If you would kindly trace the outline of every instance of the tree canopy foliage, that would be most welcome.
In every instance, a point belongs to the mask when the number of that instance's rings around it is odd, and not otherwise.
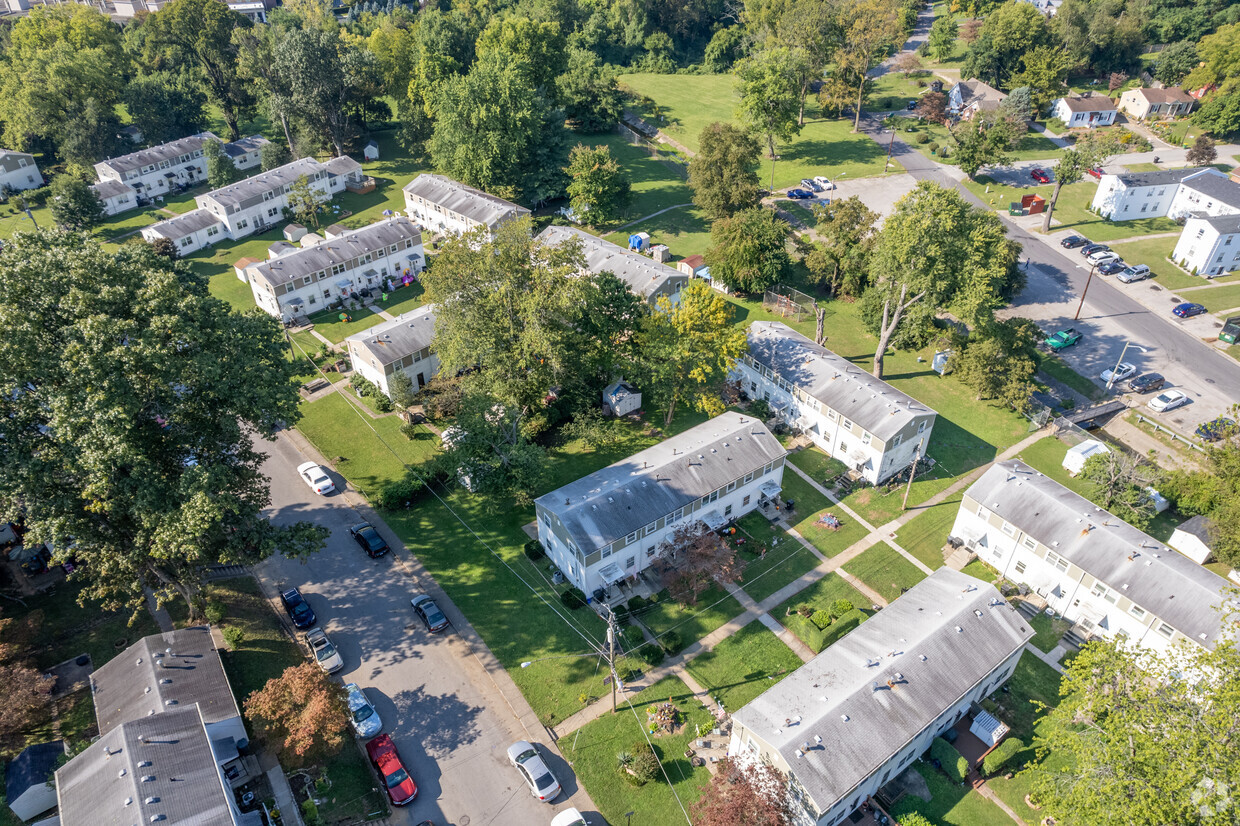
[[[689,163],[689,185],[693,191],[693,201],[714,219],[726,217],[757,204],[759,189],[758,167],[759,145],[753,134],[732,124],[715,122],[705,127],[699,137],[699,150]]]
[[[772,210],[761,207],[754,207],[714,221],[711,231],[712,245],[705,254],[706,263],[710,266],[712,279],[717,279],[733,290],[746,293],[760,293],[786,278],[790,271],[792,262],[787,247],[791,229],[787,222],[777,216]]]

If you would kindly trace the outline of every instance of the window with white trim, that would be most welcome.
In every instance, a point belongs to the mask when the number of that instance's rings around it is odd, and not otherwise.
[[[1036,550],[1037,546],[1037,541],[1030,536],[1026,534],[1022,539],[1022,545],[1027,548],[1032,550]]]
[[[1016,532],[1016,528],[1005,520],[1001,525],[1001,529],[1003,533],[1009,536],[1015,536]]]
[[[1173,636],[1174,630],[1171,626],[1164,622],[1160,622],[1157,629],[1160,634],[1169,639]]]
[[[1138,620],[1142,620],[1146,617],[1147,613],[1144,609],[1134,604],[1129,608],[1129,614]]]
[[[636,541],[638,537],[638,533],[634,532],[627,535],[626,539],[626,543],[632,543]]]
[[[747,484],[752,481],[754,477],[754,473],[750,471],[744,478],[744,483]]]
[[[726,487],[726,492],[730,492],[734,491],[737,485],[737,481],[734,481],[729,483]]]
[[[1016,574],[1023,574],[1027,567],[1025,561],[1018,561],[1014,566]]]
[[[1068,570],[1069,564],[1067,560],[1052,552],[1047,552],[1046,561],[1058,570],[1065,573]]]

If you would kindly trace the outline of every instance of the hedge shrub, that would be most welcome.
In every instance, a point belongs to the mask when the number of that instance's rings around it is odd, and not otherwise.
[[[660,771],[660,762],[651,745],[643,739],[635,744],[629,749],[632,759],[629,768],[633,775],[643,784],[655,779]]]
[[[535,539],[531,539],[525,543],[523,548],[525,556],[531,561],[535,562],[547,556],[545,550],[539,541]]]
[[[927,133],[923,132],[916,135],[915,141],[919,144],[926,144],[930,142],[931,136]]]
[[[644,644],[644,636],[640,627],[633,625],[628,625],[620,629],[621,643],[626,651],[635,651]]]
[[[1017,754],[1026,748],[1026,744],[1017,737],[1009,737],[1003,741],[983,759],[983,773],[988,776],[1000,773],[1011,761]]]
[[[627,608],[631,611],[635,611],[645,606],[647,601],[639,595],[631,598],[627,602]]]
[[[576,610],[586,605],[586,598],[584,593],[579,588],[571,587],[560,595],[561,602],[571,610]]]
[[[938,760],[944,773],[957,782],[963,782],[967,776],[968,768],[968,762],[953,745],[941,737],[936,737],[932,742],[930,749],[931,758]]]
[[[684,646],[680,635],[676,630],[671,630],[659,636],[660,644],[664,650],[669,656],[674,655],[680,652]]]
[[[847,599],[837,599],[832,604],[830,610],[830,614],[833,618],[837,619],[854,610],[855,606]]]
[[[810,618],[810,620],[815,626],[821,630],[825,630],[832,623],[832,618],[829,612],[824,610],[816,610]]]
[[[640,647],[637,652],[637,656],[644,662],[653,667],[661,664],[664,660],[666,656],[664,651],[660,646],[653,643],[648,643]]]
[[[425,486],[422,480],[410,474],[397,480],[383,485],[372,499],[374,506],[381,510],[393,511],[405,507],[407,503],[414,501],[423,490]]]

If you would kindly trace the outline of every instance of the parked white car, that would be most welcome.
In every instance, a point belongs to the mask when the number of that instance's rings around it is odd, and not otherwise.
[[[1117,260],[1121,257],[1116,253],[1109,250],[1094,252],[1086,258],[1088,262],[1095,265],[1100,265],[1109,261]]]
[[[824,176],[815,176],[813,179],[814,183],[818,184],[825,191],[830,191],[835,189],[836,185]]]
[[[331,494],[335,491],[334,484],[324,468],[314,462],[307,462],[298,466],[297,471],[300,476],[315,493],[321,495]]]
[[[317,663],[326,673],[333,673],[341,669],[344,665],[342,657],[321,628],[316,628],[306,633],[306,640],[313,652]]]
[[[589,826],[589,822],[584,817],[579,810],[574,807],[571,807],[556,815],[552,820],[550,826]]]
[[[382,723],[380,717],[359,686],[355,683],[349,683],[344,686],[347,693],[347,702],[350,714],[350,721],[357,735],[365,740],[377,736],[382,729]]]
[[[510,761],[520,772],[532,795],[541,801],[551,802],[561,793],[561,786],[544,761],[536,747],[526,741],[518,741],[508,748],[507,754]]]
[[[1188,403],[1189,397],[1184,393],[1174,389],[1165,391],[1149,401],[1147,404],[1150,410],[1161,413],[1169,411]]]
[[[1133,365],[1129,363],[1121,363],[1115,368],[1110,368],[1102,372],[1100,376],[1102,381],[1110,383],[1121,382],[1131,377],[1136,374],[1137,368]]]

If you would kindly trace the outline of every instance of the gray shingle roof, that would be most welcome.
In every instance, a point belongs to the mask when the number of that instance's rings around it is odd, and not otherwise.
[[[56,740],[31,745],[26,748],[16,757],[7,763],[5,770],[5,787],[6,799],[11,802],[16,800],[31,787],[46,783],[52,776],[60,760],[66,753],[64,741]]]
[[[67,826],[131,826],[156,822],[168,826],[234,826],[235,822],[203,722],[196,707],[188,706],[138,719],[110,731],[58,771],[56,777],[61,822]]]
[[[765,426],[755,418],[730,411],[538,498],[535,502],[556,515],[580,549],[589,550],[621,538],[655,519],[678,509],[787,454],[785,450]]]
[[[687,282],[688,276],[673,267],[653,261],[650,257],[629,250],[574,227],[550,225],[536,239],[544,244],[556,246],[570,239],[578,239],[582,244],[585,255],[586,269],[594,273],[610,272],[624,282],[634,294],[648,299],[667,284],[669,280]]]
[[[362,165],[357,161],[351,157],[342,155],[330,159],[323,164],[323,168],[331,175],[350,175],[355,173],[360,174],[362,170]]]
[[[384,365],[391,363],[431,346],[434,337],[436,317],[435,305],[426,305],[348,337],[345,341],[354,342]]]
[[[997,103],[1008,96],[979,79],[973,78],[965,81],[959,81],[962,105],[967,106],[976,101],[981,102],[987,101]]]
[[[1150,87],[1134,90],[1144,96],[1150,103],[1175,103],[1194,102],[1193,98],[1181,88],[1175,87],[1154,88]]]
[[[240,713],[207,626],[199,626],[148,636],[130,646],[91,675],[92,692],[100,732],[105,734],[124,723],[166,710],[170,704],[177,706],[199,705],[205,722],[213,723],[237,717]]]
[[[1182,169],[1160,170],[1155,171],[1117,174],[1116,178],[1128,187],[1152,186],[1179,183],[1185,178],[1202,171],[1194,168]]]
[[[1212,523],[1210,519],[1203,515],[1198,515],[1192,517],[1184,522],[1177,526],[1176,531],[1184,532],[1195,537],[1208,547],[1211,547],[1211,533]]]
[[[134,193],[133,187],[115,179],[105,179],[90,185],[100,199],[103,200],[121,195]]]
[[[217,217],[205,209],[199,208],[173,218],[166,219],[151,225],[145,229],[172,240],[177,240],[200,230],[206,229],[212,225],[221,223]]]
[[[1021,615],[1004,601],[992,586],[949,568],[941,568],[847,635],[732,715],[734,720],[777,749],[822,812],[843,798],[1034,636]],[[822,737],[824,745],[814,746],[814,735]],[[800,717],[800,722],[787,725],[785,721]]]
[[[261,135],[252,135],[243,137],[236,141],[224,144],[224,151],[230,157],[236,157],[258,149],[272,142]]]
[[[1240,233],[1240,214],[1236,214],[1216,216],[1212,216],[1201,213],[1195,213],[1190,215],[1190,219],[1194,219],[1203,220],[1216,230],[1219,234],[1229,234]]]
[[[1207,197],[1235,208],[1240,209],[1240,184],[1232,181],[1229,177],[1214,169],[1196,170],[1205,173],[1187,178],[1182,181],[1182,186],[1196,191]]]
[[[503,221],[529,214],[529,210],[514,203],[471,187],[441,175],[422,172],[403,188],[405,192],[440,206],[447,210],[489,227]]]
[[[201,149],[208,140],[221,140],[211,132],[202,132],[193,135],[103,161],[99,162],[96,166],[103,166],[117,172],[122,173],[166,161],[175,162],[182,156],[191,154]]]
[[[300,177],[304,175],[310,177],[324,168],[315,158],[302,158],[276,168],[250,177],[199,196],[199,199],[215,201],[223,206],[235,205],[256,197],[260,197],[266,192],[290,186]]]
[[[250,273],[273,286],[278,286],[323,270],[330,270],[333,266],[367,254],[382,250],[410,239],[418,246],[421,242],[419,226],[407,218],[395,216],[321,242],[314,246],[293,250],[286,242],[277,242],[268,248],[284,251],[278,257],[249,267]]]
[[[1213,608],[1221,603],[1227,581],[1023,463],[1015,460],[993,464],[968,490],[966,494],[1065,559],[1203,646],[1212,647],[1221,633],[1220,614]]]
[[[751,324],[747,332],[750,357],[778,373],[781,377],[884,441],[892,437],[913,421],[928,414],[937,415],[933,410],[871,375],[863,369],[812,341],[781,322],[758,321]]]

